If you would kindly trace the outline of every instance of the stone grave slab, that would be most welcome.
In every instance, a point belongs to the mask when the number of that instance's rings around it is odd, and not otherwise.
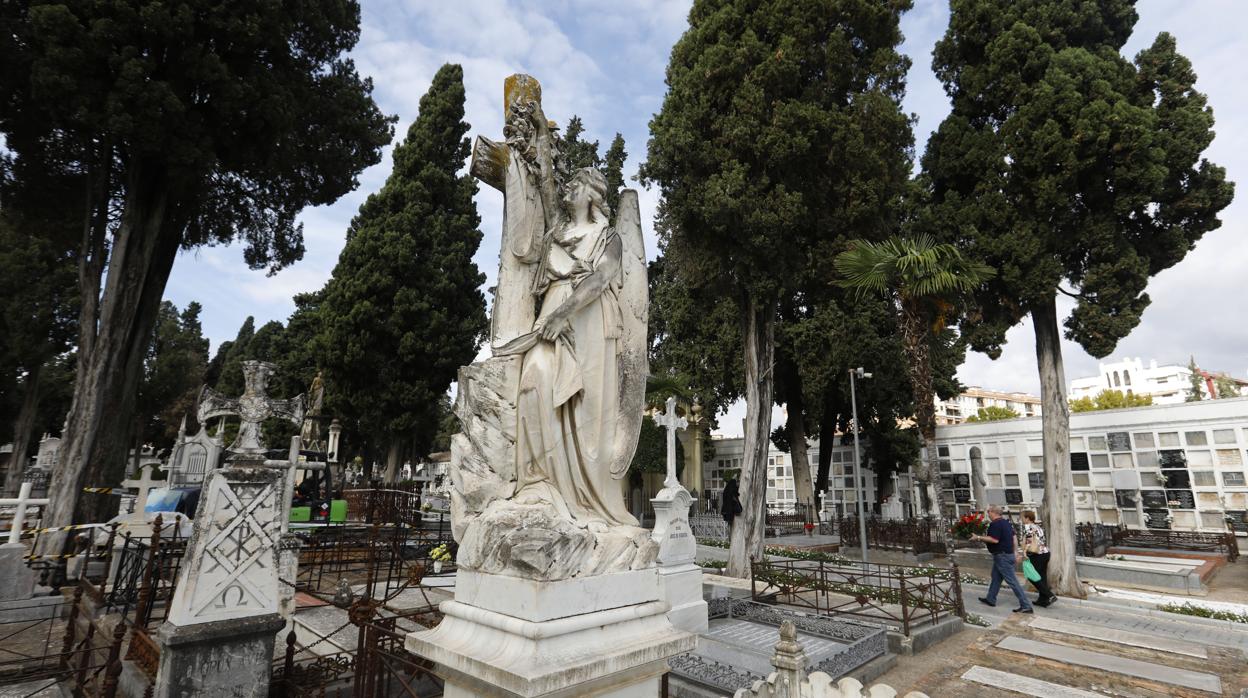
[[[1104,698],[1104,694],[1079,689],[1029,677],[975,665],[962,675],[962,679],[992,687],[995,693],[1005,690],[1037,698]]]
[[[812,671],[823,671],[836,679],[887,653],[887,636],[884,628],[856,621],[842,621],[756,603],[746,599],[712,598],[709,603],[709,629],[699,635],[698,647],[692,652],[672,658],[669,662],[674,674],[687,681],[730,695],[740,688],[747,688],[773,671],[771,661],[775,651],[775,640],[779,625],[786,619],[795,623]]]
[[[1028,656],[1048,659],[1058,662],[1097,669],[1152,681],[1221,694],[1223,686],[1219,677],[1211,674],[1172,667],[1072,647],[1011,636],[1005,638],[996,644],[998,648],[1019,652]]]
[[[1083,624],[1036,616],[1030,623],[1031,628],[1107,642],[1208,659],[1208,653],[1204,647],[1189,642],[1151,634],[1139,633],[1107,627]]]
[[[770,661],[774,653],[775,627],[740,619],[717,619],[699,639],[699,654],[714,661],[736,667],[764,677],[773,670]],[[804,635],[801,640],[808,657],[815,663],[844,650],[847,644],[818,636]]]
[[[358,645],[358,628],[349,622],[347,611],[331,605],[301,610],[293,616],[294,627],[299,644],[318,657],[344,653],[354,653]],[[279,649],[284,650],[285,636],[280,638]]]

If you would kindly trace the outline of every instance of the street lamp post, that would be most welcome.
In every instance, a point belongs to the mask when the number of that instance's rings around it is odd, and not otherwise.
[[[857,504],[857,512],[859,527],[861,558],[864,563],[868,561],[866,530],[864,510],[865,488],[860,460],[859,441],[860,424],[858,420],[856,400],[856,378],[870,379],[873,375],[860,367],[849,371],[851,387],[851,399],[854,434],[854,481]]]

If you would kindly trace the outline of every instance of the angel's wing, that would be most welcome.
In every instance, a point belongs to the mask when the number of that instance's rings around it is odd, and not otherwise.
[[[648,333],[648,289],[646,261],[640,219],[638,196],[635,190],[628,189],[621,192],[615,228],[622,242],[621,287],[618,294],[623,326],[617,345],[618,390],[620,400],[611,473],[617,480],[625,475],[635,452],[644,411],[645,388],[648,371],[647,337]]]

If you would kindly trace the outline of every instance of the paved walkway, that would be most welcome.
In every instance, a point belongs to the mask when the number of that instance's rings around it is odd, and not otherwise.
[[[1105,602],[1061,599],[1050,608],[1035,608],[1035,616],[1082,624],[1087,624],[1190,641],[1194,643],[1218,645],[1242,650],[1248,654],[1248,625],[1212,622],[1202,619],[1173,614],[1148,613],[1148,609]],[[1007,620],[1019,615],[1012,612],[1016,599],[1005,589],[999,594],[997,607],[988,607],[977,600],[986,593],[986,587],[975,585],[964,585],[964,598],[967,611],[976,614],[998,627]]]

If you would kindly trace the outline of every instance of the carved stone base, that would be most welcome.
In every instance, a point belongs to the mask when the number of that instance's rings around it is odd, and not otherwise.
[[[666,659],[696,647],[695,635],[675,629],[666,617],[667,603],[661,600],[657,571],[648,569],[550,583],[460,571],[463,579],[457,580],[456,599],[440,605],[445,618],[436,629],[409,634],[406,649],[435,662],[435,671],[446,683],[446,696],[555,697],[657,695],[659,681],[667,669]]]
[[[155,685],[155,698],[172,698],[184,696],[207,698],[268,695],[276,633],[285,623],[278,613],[236,620],[225,620],[182,626],[167,622],[161,626],[158,637],[161,647],[159,668]]]
[[[660,549],[648,531],[639,527],[615,526],[599,532],[580,527],[557,513],[550,504],[523,504],[509,500],[496,500],[479,516],[469,522],[461,539],[457,562],[460,568],[491,574],[551,581],[593,576],[652,567]]]

